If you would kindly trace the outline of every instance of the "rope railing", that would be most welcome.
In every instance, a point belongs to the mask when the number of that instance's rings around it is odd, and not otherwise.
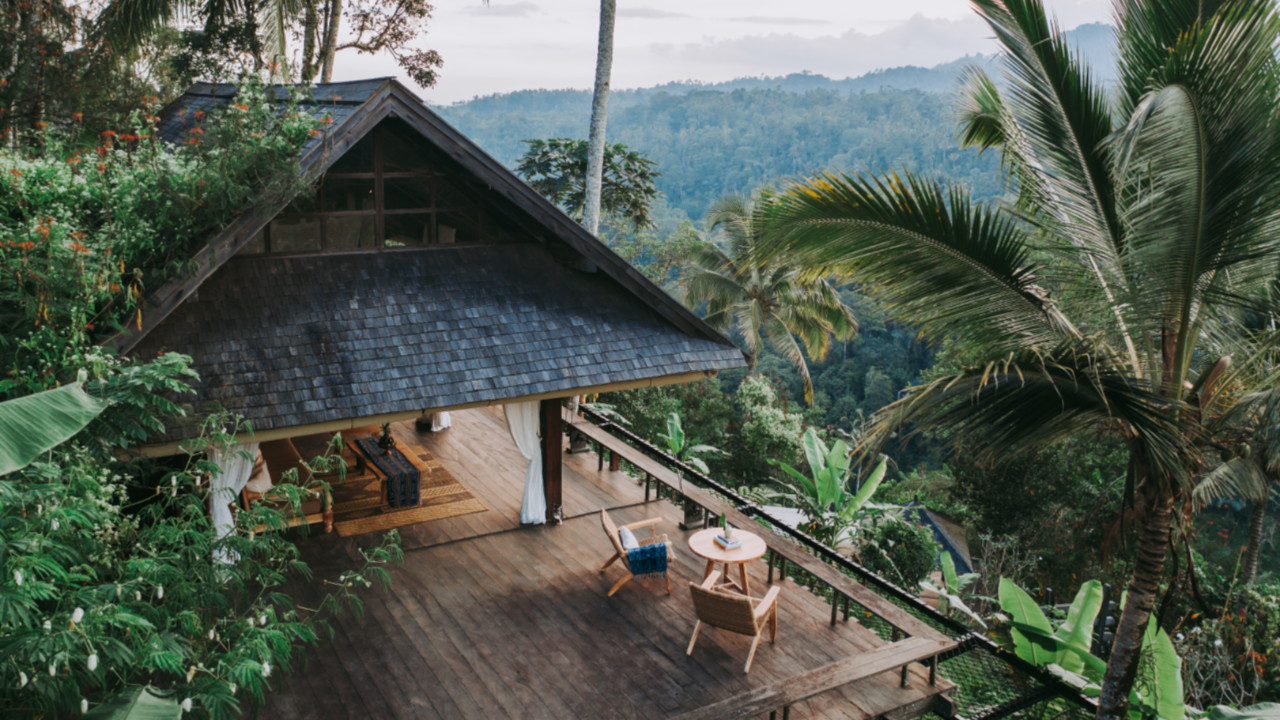
[[[957,702],[957,714],[972,720],[998,720],[1002,718],[1033,718],[1049,717],[1081,720],[1097,713],[1097,703],[1051,673],[1024,660],[955,619],[941,613],[914,595],[777,517],[764,508],[589,407],[579,409],[592,425],[689,481],[697,489],[718,494],[735,513],[766,522],[773,531],[800,544],[813,557],[865,585],[879,596],[953,640],[955,645],[938,657],[942,674],[963,690],[968,675],[975,686],[973,702]],[[892,640],[907,632],[900,619],[886,618],[831,583],[814,575],[813,580],[831,592],[832,624],[836,622],[840,604],[847,621],[851,602],[882,620],[892,632]],[[991,677],[992,660],[1023,677],[1007,678],[1007,687],[990,687],[1001,679]],[[680,495],[681,502],[698,504],[704,510],[704,526],[716,518],[713,512],[676,486],[667,485],[673,495]],[[787,571],[787,557],[771,548],[769,577],[772,582],[775,560],[780,562],[784,577]],[[602,462],[605,452],[613,453],[613,449],[593,438]],[[650,476],[646,471],[645,484],[648,501]],[[792,573],[812,574],[799,566]]]

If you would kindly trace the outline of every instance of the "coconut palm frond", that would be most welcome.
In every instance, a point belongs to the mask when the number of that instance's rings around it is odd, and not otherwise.
[[[1063,438],[1094,432],[1107,425],[1120,431],[1157,474],[1176,482],[1185,482],[1184,442],[1168,398],[1162,397],[1151,383],[1133,379],[1124,363],[1116,363],[1110,354],[1082,343],[1066,343],[1046,353],[1024,352],[909,389],[904,396],[876,413],[858,451],[862,453],[877,453],[900,432],[926,426],[947,431],[980,461],[990,462],[1042,448]]]
[[[1036,268],[1029,258],[1028,239],[1020,225],[988,208],[972,205],[964,192],[907,174],[881,178],[825,173],[786,186],[769,208],[769,239],[761,246],[765,258],[786,257],[817,276],[833,272],[857,279],[894,314],[934,337],[946,336],[964,345],[998,353],[1051,344],[1070,327],[1036,283]]]
[[[963,147],[975,147],[982,151],[1003,146],[1007,140],[1008,123],[999,90],[994,81],[981,68],[969,67],[962,73],[962,84],[957,96],[957,117],[960,127],[960,142]]]

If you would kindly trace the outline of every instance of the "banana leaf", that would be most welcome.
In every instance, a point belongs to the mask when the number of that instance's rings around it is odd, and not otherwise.
[[[0,475],[11,473],[28,465],[44,453],[78,433],[106,409],[107,403],[92,397],[85,393],[79,383],[72,383],[64,386],[0,403]]]
[[[1068,611],[1067,618],[1054,634],[1058,638],[1071,646],[1086,648],[1090,647],[1093,625],[1102,606],[1103,592],[1101,581],[1091,580],[1081,586]],[[1084,660],[1075,652],[1059,653],[1057,661],[1064,670],[1075,673],[1081,672],[1085,664]]]
[[[1016,654],[1024,660],[1038,666],[1044,666],[1056,660],[1058,639],[1053,636],[1053,628],[1035,601],[1023,590],[1007,578],[1000,578],[998,596],[1001,609],[1012,618],[1011,631]]]
[[[164,693],[149,687],[134,687],[112,697],[83,716],[87,720],[178,720],[183,713],[175,692]]]

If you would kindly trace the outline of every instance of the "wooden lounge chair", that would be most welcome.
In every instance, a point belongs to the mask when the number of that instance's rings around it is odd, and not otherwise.
[[[605,510],[601,509],[601,520],[602,526],[614,547],[615,552],[604,564],[599,570],[602,575],[611,564],[620,560],[627,574],[611,588],[607,595],[612,596],[626,583],[635,577],[630,568],[628,557],[628,553],[623,550],[618,528]],[[660,534],[656,533],[656,526],[661,521],[656,517],[622,526],[633,531],[646,527],[650,528],[650,538],[638,539],[640,546],[645,546],[662,543],[667,547],[669,565],[675,561],[675,554],[666,534]],[[671,586],[668,571],[666,579],[667,594],[671,593]]]
[[[740,634],[754,636],[743,672],[749,673],[755,651],[767,625],[770,630],[770,642],[775,642],[777,631],[777,599],[781,590],[780,586],[773,586],[761,600],[737,593],[718,589],[716,583],[720,575],[720,571],[714,571],[700,584],[690,583],[697,621],[686,654],[691,655],[702,625],[706,624]]]

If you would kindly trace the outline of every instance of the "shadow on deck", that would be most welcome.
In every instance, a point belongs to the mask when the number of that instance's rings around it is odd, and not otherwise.
[[[365,592],[366,612],[360,620],[347,615],[335,621],[333,638],[308,651],[304,665],[269,695],[261,717],[642,718],[674,716],[787,681],[828,664],[886,645],[874,632],[854,620],[829,625],[830,605],[801,586],[786,581],[780,600],[778,643],[761,645],[749,676],[741,673],[750,638],[713,629],[704,630],[691,658],[684,654],[695,618],[687,583],[702,579],[703,562],[689,551],[676,507],[665,501],[643,503],[644,489],[623,472],[598,471],[595,454],[565,455],[565,522],[559,526],[519,527],[518,518],[524,462],[512,444],[499,410],[457,412],[453,430],[418,437],[411,424],[396,427],[397,434],[426,446],[489,510],[401,528],[406,553],[404,566],[392,570],[392,590]],[[903,689],[896,671],[885,672],[792,706],[794,718],[908,718],[928,712],[954,687],[944,680],[930,687],[924,667],[915,664]],[[599,507],[608,507],[619,524],[656,516],[677,547],[670,596],[660,580],[634,580],[609,599],[605,594],[622,572],[616,564],[601,575],[598,568],[612,551],[598,520]],[[343,537],[315,535],[302,543],[303,556],[321,578],[353,565],[357,546],[376,543],[376,536]],[[320,588],[301,584],[291,589],[298,604],[312,607]],[[750,570],[757,596],[767,585],[766,563],[756,562]]]

